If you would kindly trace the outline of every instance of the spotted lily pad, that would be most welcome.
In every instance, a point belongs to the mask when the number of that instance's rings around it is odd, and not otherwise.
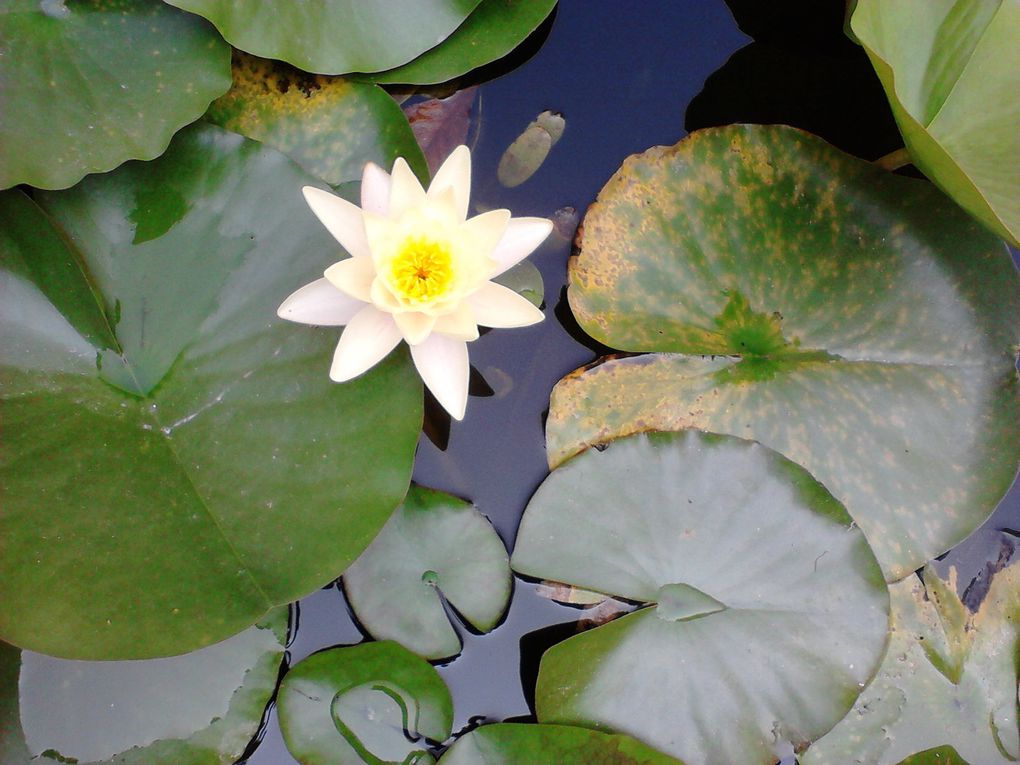
[[[175,654],[217,642],[251,625],[273,607],[295,600],[336,577],[372,541],[406,491],[421,418],[421,387],[405,354],[397,354],[363,378],[340,386],[327,379],[336,331],[303,331],[275,317],[280,300],[339,258],[339,248],[310,213],[299,189],[315,181],[281,154],[211,125],[183,130],[163,158],[87,179],[73,190],[29,197],[13,190],[0,197],[0,404],[5,429],[0,474],[4,497],[0,523],[0,637],[19,646],[68,658],[138,658]]]
[[[628,736],[609,734],[577,727],[550,725],[496,724],[479,727],[462,737],[446,752],[441,760],[442,765],[682,765],[680,761],[656,751]]]
[[[4,94],[0,117],[0,189],[23,183],[49,189],[70,187],[88,173],[107,171],[130,159],[151,159],[163,153],[175,131],[199,118],[211,101],[229,88],[229,48],[206,21],[151,0],[7,0],[0,9],[0,93]]]
[[[629,159],[603,190],[584,221],[580,255],[571,263],[569,301],[583,328],[604,344],[623,350],[725,355],[622,359],[566,378],[555,393],[547,428],[552,463],[588,444],[639,430],[696,427],[758,440],[806,467],[840,499],[865,531],[890,581],[901,578],[963,539],[988,516],[1013,479],[1020,456],[1020,397],[1014,365],[1020,328],[1020,280],[1005,247],[926,182],[891,175],[791,128],[741,126],[696,132],[673,148],[658,148]]]
[[[773,763],[790,744],[799,748],[826,732],[843,716],[879,664],[886,641],[888,595],[875,557],[843,507],[803,469],[759,444],[730,437],[690,431],[631,436],[611,442],[604,450],[591,449],[555,469],[534,495],[523,517],[512,559],[513,568],[524,575],[551,579],[649,605],[555,646],[542,657],[536,694],[538,720],[544,723],[573,724],[628,734],[668,754],[696,763]]]
[[[1014,0],[858,0],[850,26],[876,68],[913,162],[969,212],[999,236],[1020,247],[1020,179],[1015,158],[1020,154],[1020,97],[1020,45],[1020,5]]]
[[[431,743],[442,743],[452,734],[453,706],[449,691],[436,670],[426,662],[393,642],[373,642],[351,647],[334,648],[312,655],[290,670],[281,685],[278,700],[280,724],[288,750],[303,765],[425,765],[436,762],[428,750]]]
[[[1016,762],[1020,757],[1017,709],[1018,654],[1020,634],[1020,563],[1015,563],[994,576],[986,598],[976,613],[969,612],[957,596],[955,572],[943,583],[931,567],[925,569],[923,579],[913,576],[891,586],[891,639],[885,660],[876,676],[844,720],[810,748],[801,761],[806,765],[857,763],[864,765],[892,765],[902,761],[914,763],[967,762],[977,765]],[[940,747],[945,757],[936,759]]]

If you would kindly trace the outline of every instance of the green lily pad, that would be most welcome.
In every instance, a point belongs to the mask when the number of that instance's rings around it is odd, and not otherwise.
[[[228,42],[244,51],[265,58],[280,59],[307,71],[328,74],[381,71],[403,65],[440,43],[452,34],[479,4],[480,0],[390,0],[366,3],[362,0],[306,0],[300,3],[266,4],[260,0],[165,0],[171,4],[202,16],[212,22]]]
[[[20,712],[19,730],[36,762],[115,763],[119,765],[231,765],[241,756],[257,732],[276,686],[287,638],[287,608],[272,611],[261,623],[223,642],[182,656],[146,661],[87,662],[58,659],[29,652],[20,654],[20,684],[14,683],[13,704]]]
[[[544,300],[544,280],[537,266],[531,260],[524,260],[516,265],[494,278],[493,281],[509,288],[520,294],[537,307],[541,307]]]
[[[441,759],[443,765],[683,765],[680,761],[656,751],[628,736],[610,734],[569,726],[510,724],[494,724],[479,727],[457,740]]]
[[[0,466],[5,511],[0,515],[0,637],[15,645],[66,658],[142,658],[179,653],[221,640],[251,625],[271,608],[302,597],[335,577],[363,551],[405,494],[421,419],[421,387],[405,353],[397,353],[364,378],[339,386],[326,374],[337,334],[277,320],[275,312],[282,299],[340,257],[339,248],[306,207],[299,188],[314,181],[281,154],[211,125],[198,125],[179,134],[164,157],[91,178],[68,192],[35,195],[37,204],[13,190],[0,197],[0,410],[5,427]]]
[[[442,43],[400,67],[367,75],[361,74],[356,76],[387,84],[436,84],[449,81],[505,56],[523,42],[549,16],[556,4],[556,0],[483,0],[468,18]]]
[[[840,499],[865,531],[890,581],[899,579],[961,540],[985,520],[1014,478],[1020,458],[1020,399],[1014,365],[1020,328],[1020,280],[1005,247],[926,182],[891,175],[791,128],[740,126],[696,132],[675,147],[654,149],[626,161],[585,218],[580,255],[571,263],[569,302],[582,327],[600,341],[620,350],[720,354],[742,358],[658,357],[615,361],[562,382],[547,423],[551,462],[604,439],[641,430],[696,427],[758,440],[806,467]]]
[[[1017,710],[1018,653],[1020,633],[1020,563],[1015,563],[994,576],[986,598],[976,613],[969,613],[956,594],[955,572],[943,583],[931,567],[925,568],[923,580],[914,576],[890,587],[892,609],[890,645],[879,672],[843,721],[810,748],[801,760],[806,765],[856,763],[880,765],[905,762],[968,762],[983,765],[1016,762],[1020,755]],[[920,751],[926,755],[909,758]]]
[[[451,625],[443,600],[448,601],[462,618],[480,632],[488,632],[496,626],[505,611],[512,591],[508,554],[498,534],[485,517],[470,504],[442,492],[412,486],[407,497],[366,551],[344,573],[344,590],[360,623],[377,639],[394,640],[419,655],[432,659],[450,658],[461,651],[460,638]]]
[[[858,0],[850,25],[853,33],[863,45],[883,85],[913,163],[991,231],[1020,247],[1020,177],[1015,166],[1020,151],[1020,131],[1015,130],[1020,118],[1020,56],[1020,6],[1013,0]]]
[[[24,183],[47,189],[68,188],[89,173],[108,171],[130,159],[152,159],[163,153],[175,131],[199,118],[211,101],[229,88],[229,48],[206,21],[150,0],[82,0],[68,4],[62,0],[8,0],[0,11],[0,92],[4,93],[0,119],[0,189]]]
[[[308,74],[287,65],[236,52],[233,63],[234,84],[229,92],[214,102],[206,115],[207,119],[225,128],[270,145],[286,154],[308,171],[332,185],[361,180],[365,163],[371,161],[389,170],[397,156],[406,158],[420,178],[428,179],[428,172],[422,152],[400,107],[384,90],[372,84],[354,82],[343,78]]]
[[[898,765],[970,765],[964,760],[963,760],[953,748],[948,746],[942,746],[921,752],[911,756],[901,761]]]
[[[453,706],[449,691],[436,670],[426,662],[394,642],[373,642],[350,647],[333,648],[310,656],[290,670],[281,685],[278,700],[280,724],[288,750],[303,765],[426,765],[435,761],[428,751],[429,742],[442,743],[452,734]]]
[[[0,765],[26,765],[32,756],[27,747],[21,726],[18,699],[18,681],[21,663],[21,652],[16,648],[0,641]]]
[[[774,763],[788,744],[798,749],[827,731],[845,714],[880,662],[886,640],[888,596],[878,565],[863,535],[840,504],[803,469],[759,444],[729,437],[687,431],[631,436],[581,454],[552,472],[532,499],[521,522],[511,566],[522,575],[551,579],[650,605],[556,645],[542,657],[536,693],[537,715],[542,723],[572,724],[629,734],[670,755],[698,763]]]

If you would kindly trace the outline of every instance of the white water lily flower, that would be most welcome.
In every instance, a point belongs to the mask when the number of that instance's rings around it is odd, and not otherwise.
[[[369,163],[362,178],[361,208],[329,192],[306,185],[302,191],[313,212],[351,256],[325,269],[324,277],[297,290],[278,309],[280,318],[313,325],[345,326],[334,355],[329,377],[338,383],[356,377],[382,360],[402,339],[408,343],[415,366],[428,388],[455,419],[462,420],[467,403],[469,367],[466,343],[478,338],[478,325],[499,328],[528,326],[544,319],[541,311],[513,290],[490,281],[536,250],[552,229],[551,221],[540,218],[513,218],[507,209],[494,210],[468,219],[471,165],[469,148],[460,145],[438,170],[426,193],[402,157],[396,160],[391,175]]]

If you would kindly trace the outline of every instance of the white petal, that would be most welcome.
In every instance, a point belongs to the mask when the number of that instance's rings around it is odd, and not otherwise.
[[[499,275],[518,263],[530,254],[546,239],[553,229],[553,222],[547,219],[532,217],[511,218],[501,239],[491,255],[497,264],[490,277]]]
[[[290,295],[280,306],[277,313],[281,318],[296,322],[321,326],[337,326],[347,324],[357,312],[363,308],[366,304],[340,291],[326,279],[322,278],[305,285]]]
[[[385,215],[388,209],[391,186],[391,180],[390,175],[377,165],[373,163],[368,163],[365,168],[362,179],[361,194],[361,206],[363,210],[381,215]]]
[[[419,344],[427,338],[432,331],[436,321],[436,317],[415,311],[406,311],[392,314],[394,320],[398,329],[408,344],[412,346]]]
[[[348,323],[343,332],[334,354],[330,375],[331,379],[337,382],[343,382],[361,374],[382,360],[399,343],[401,336],[390,315],[369,305],[363,307]]]
[[[446,159],[437,171],[429,187],[427,195],[430,200],[434,199],[446,189],[452,189],[454,197],[454,205],[459,221],[465,221],[468,212],[471,183],[471,162],[470,151],[467,146],[461,145],[456,148]]]
[[[493,252],[504,236],[509,222],[511,219],[509,210],[504,209],[497,209],[483,213],[468,220],[461,226],[461,231],[469,236],[472,248],[488,257],[492,257]]]
[[[363,222],[361,208],[335,195],[312,186],[305,186],[302,190],[305,198],[313,212],[333,236],[347,252],[356,257],[368,257],[370,253]]]
[[[397,219],[407,210],[422,205],[426,197],[425,191],[407,163],[402,157],[398,157],[395,161],[391,178],[389,204],[386,215],[391,219]]]
[[[361,301],[366,302],[371,302],[371,286],[376,277],[376,268],[372,258],[349,258],[334,264],[325,270],[324,275],[336,288]]]
[[[462,341],[471,342],[479,337],[478,327],[473,311],[466,301],[459,304],[454,311],[437,317],[433,331]]]
[[[544,318],[542,311],[516,292],[504,286],[489,282],[466,299],[473,310],[478,324],[489,327],[500,328],[522,327],[537,323]]]
[[[420,344],[411,347],[411,354],[416,367],[424,382],[439,402],[455,420],[462,420],[466,409],[469,377],[469,363],[466,343],[437,334],[432,334],[429,338]]]

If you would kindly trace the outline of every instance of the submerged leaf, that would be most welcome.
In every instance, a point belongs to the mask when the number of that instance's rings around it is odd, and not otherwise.
[[[525,130],[505,151],[500,160],[497,171],[498,180],[504,186],[510,188],[518,186],[530,178],[543,164],[550,150],[559,140],[565,130],[565,121],[561,114],[545,111],[529,124]]]

